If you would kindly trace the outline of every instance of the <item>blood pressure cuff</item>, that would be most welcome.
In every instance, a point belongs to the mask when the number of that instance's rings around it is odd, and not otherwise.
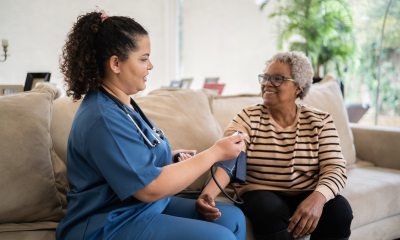
[[[237,158],[235,158],[231,160],[222,161],[215,164],[215,165],[224,169],[230,177],[231,178],[231,182],[238,183],[245,183],[246,179],[246,163],[247,159],[246,154],[245,152],[241,151]]]

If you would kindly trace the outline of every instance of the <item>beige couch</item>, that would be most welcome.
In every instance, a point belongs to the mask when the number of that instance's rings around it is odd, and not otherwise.
[[[74,103],[66,96],[53,101],[57,93],[53,88],[42,86],[34,91],[0,97],[0,200],[0,240],[17,239],[54,239],[54,229],[65,212],[67,184],[65,173],[66,143],[73,116],[80,102]],[[348,183],[343,193],[351,203],[354,216],[351,239],[392,239],[400,237],[400,129],[376,128],[353,125],[349,126],[346,113],[339,89],[333,81],[313,86],[305,102],[316,107],[331,112],[340,135],[344,155],[348,162]],[[136,100],[148,115],[166,134],[173,148],[181,148],[203,150],[211,145],[222,135],[223,129],[233,116],[243,107],[261,102],[261,98],[256,95],[246,95],[211,97],[201,91],[180,90],[176,91],[158,90]],[[190,186],[188,190],[199,190],[204,183],[204,176]],[[250,225],[248,239],[252,239]]]

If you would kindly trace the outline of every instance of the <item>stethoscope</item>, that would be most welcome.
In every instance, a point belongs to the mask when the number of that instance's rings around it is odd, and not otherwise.
[[[114,102],[120,109],[124,111],[124,112],[137,129],[147,144],[149,146],[153,148],[157,146],[157,145],[161,143],[161,139],[164,139],[164,134],[162,130],[161,129],[157,129],[154,127],[140,108],[132,98],[130,98],[130,102],[135,111],[139,113],[139,114],[142,118],[148,125],[151,129],[152,131],[150,132],[153,137],[154,137],[154,141],[152,143],[149,139],[144,133],[135,121],[131,116],[126,108],[122,102],[117,98],[111,94],[106,90],[102,87],[100,87],[100,90]],[[153,134],[154,132],[157,136],[158,134],[158,138]]]

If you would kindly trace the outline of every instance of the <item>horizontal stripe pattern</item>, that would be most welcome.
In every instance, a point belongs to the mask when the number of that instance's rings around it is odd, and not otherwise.
[[[320,190],[328,200],[338,194],[345,187],[346,177],[346,167],[341,150],[338,134],[332,118],[329,114],[305,105],[299,105],[299,111],[296,124],[286,128],[282,128],[274,121],[267,108],[259,104],[244,109],[234,117],[225,131],[225,135],[229,135],[236,131],[245,132],[249,137],[246,144],[247,162],[247,183],[238,187],[243,189],[242,193],[247,189],[265,189],[289,191],[294,190]]]

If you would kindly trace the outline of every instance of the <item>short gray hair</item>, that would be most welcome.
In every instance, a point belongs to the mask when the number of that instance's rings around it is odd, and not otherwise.
[[[266,62],[267,67],[274,62],[278,62],[286,64],[290,66],[292,76],[295,81],[302,90],[302,91],[299,95],[300,99],[304,98],[308,92],[311,86],[313,79],[313,75],[314,75],[311,63],[304,53],[296,51],[290,52],[281,52],[274,55],[271,59]]]

